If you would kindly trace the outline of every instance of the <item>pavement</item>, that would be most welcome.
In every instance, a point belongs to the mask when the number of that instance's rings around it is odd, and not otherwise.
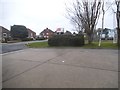
[[[31,49],[26,49],[2,54],[2,84],[3,88],[118,88],[118,52],[117,50],[97,49],[91,49],[71,48],[45,48],[37,49],[29,48]]]

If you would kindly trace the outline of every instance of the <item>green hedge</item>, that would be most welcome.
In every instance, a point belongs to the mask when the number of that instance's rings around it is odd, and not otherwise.
[[[84,36],[82,35],[75,35],[77,36],[69,35],[56,35],[52,37],[48,40],[48,45],[51,46],[83,46],[84,44]]]
[[[40,38],[36,38],[36,40],[45,40],[47,38],[41,37]]]
[[[33,41],[33,38],[25,38],[23,39],[21,40],[23,41]]]

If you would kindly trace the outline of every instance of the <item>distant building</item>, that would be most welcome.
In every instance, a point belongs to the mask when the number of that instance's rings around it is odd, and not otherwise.
[[[27,27],[28,33],[28,38],[32,38],[35,39],[36,37],[36,33],[30,29],[28,28]]]
[[[113,40],[115,37],[116,39],[117,34],[117,30],[115,29],[111,29],[105,28],[102,33],[102,38],[101,36],[102,39]],[[97,33],[98,36],[100,36],[101,30],[103,30],[99,28],[98,32]]]
[[[57,28],[55,32],[56,35],[64,34],[64,28]]]
[[[7,29],[1,26],[0,27],[0,41],[4,40],[6,38],[10,38],[10,31]]]
[[[43,37],[48,39],[49,38],[53,36],[54,34],[55,33],[51,30],[47,28],[45,29],[40,33],[40,37]]]
[[[71,35],[73,34],[69,31],[67,31],[63,34],[67,35]]]

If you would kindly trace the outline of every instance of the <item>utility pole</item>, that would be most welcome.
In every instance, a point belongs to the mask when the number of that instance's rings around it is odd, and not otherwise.
[[[113,15],[113,31],[114,29],[113,33],[114,31],[113,43],[117,43],[117,34],[116,25],[115,18],[116,12],[114,12]]]
[[[104,17],[105,13],[104,6],[104,0],[103,1],[102,10],[103,14],[102,21],[102,29],[100,34],[99,45],[97,46],[101,46],[101,41],[103,40],[101,40],[104,27]]]

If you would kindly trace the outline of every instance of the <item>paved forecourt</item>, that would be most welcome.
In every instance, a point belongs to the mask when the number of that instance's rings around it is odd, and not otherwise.
[[[117,50],[97,49],[91,49],[71,48],[42,48],[40,49],[26,49],[18,51],[7,53],[2,55],[2,77],[3,81],[2,79],[3,88],[118,88],[118,52]]]

